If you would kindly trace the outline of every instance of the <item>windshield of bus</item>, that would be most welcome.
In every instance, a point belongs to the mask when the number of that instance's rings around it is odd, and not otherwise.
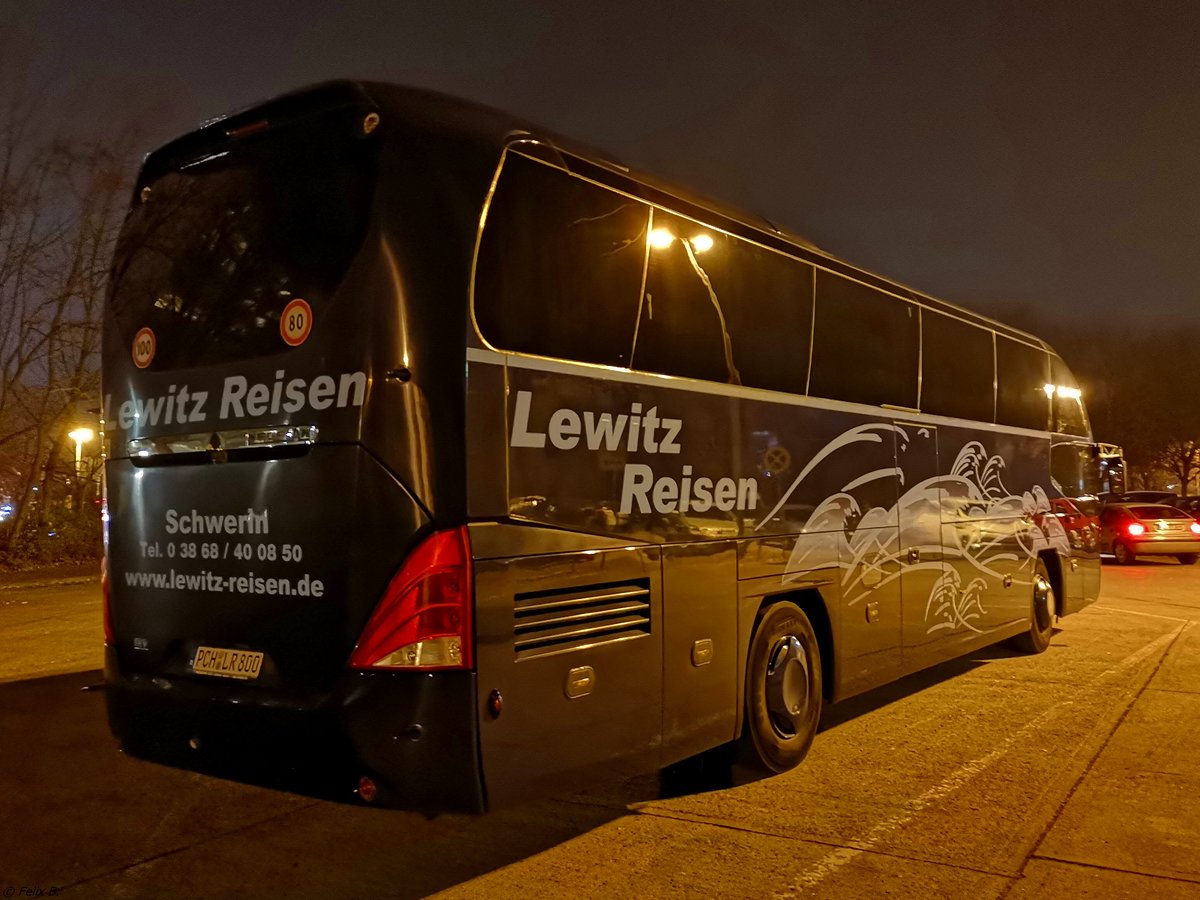
[[[303,299],[316,316],[327,306],[363,239],[367,227],[374,176],[374,141],[363,140],[337,120],[316,119],[267,130],[164,174],[142,188],[121,235],[113,275],[112,313],[123,342],[129,344],[139,329],[150,327],[156,338],[155,369],[174,369],[267,355],[288,349],[281,337],[280,315],[293,299]]]

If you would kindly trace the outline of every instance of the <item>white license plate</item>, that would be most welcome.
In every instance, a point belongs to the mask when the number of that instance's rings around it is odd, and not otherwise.
[[[264,656],[263,652],[199,646],[196,650],[192,668],[196,673],[240,679],[253,679],[258,677]]]

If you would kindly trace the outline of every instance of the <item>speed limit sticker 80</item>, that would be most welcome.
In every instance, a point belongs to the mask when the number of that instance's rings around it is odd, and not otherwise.
[[[312,328],[312,311],[310,305],[303,299],[295,298],[286,305],[280,319],[280,332],[284,342],[290,346],[299,346],[308,338]]]

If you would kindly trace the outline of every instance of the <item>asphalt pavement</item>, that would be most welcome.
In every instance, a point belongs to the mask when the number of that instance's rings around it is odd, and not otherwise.
[[[783,776],[666,798],[652,776],[478,817],[434,818],[323,802],[151,765],[119,755],[107,731],[98,683],[99,603],[95,580],[0,591],[0,644],[13,661],[0,670],[0,895],[51,896],[136,898],[266,896],[311,897],[705,897],[1200,898],[1200,628],[1200,568],[1153,562],[1125,569],[1107,568],[1100,602],[1062,622],[1047,653],[1031,658],[994,647],[831,707],[807,761]]]

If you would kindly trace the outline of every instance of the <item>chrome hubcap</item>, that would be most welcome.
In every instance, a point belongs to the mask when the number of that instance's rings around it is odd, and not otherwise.
[[[802,644],[795,636],[788,635],[779,639],[773,648],[769,657],[766,675],[766,698],[768,712],[774,729],[781,737],[792,738],[798,734],[805,719],[809,704],[810,676],[808,659]]]
[[[1051,627],[1053,614],[1053,594],[1051,586],[1047,579],[1039,575],[1035,577],[1034,588],[1034,613],[1038,630],[1045,631]]]

